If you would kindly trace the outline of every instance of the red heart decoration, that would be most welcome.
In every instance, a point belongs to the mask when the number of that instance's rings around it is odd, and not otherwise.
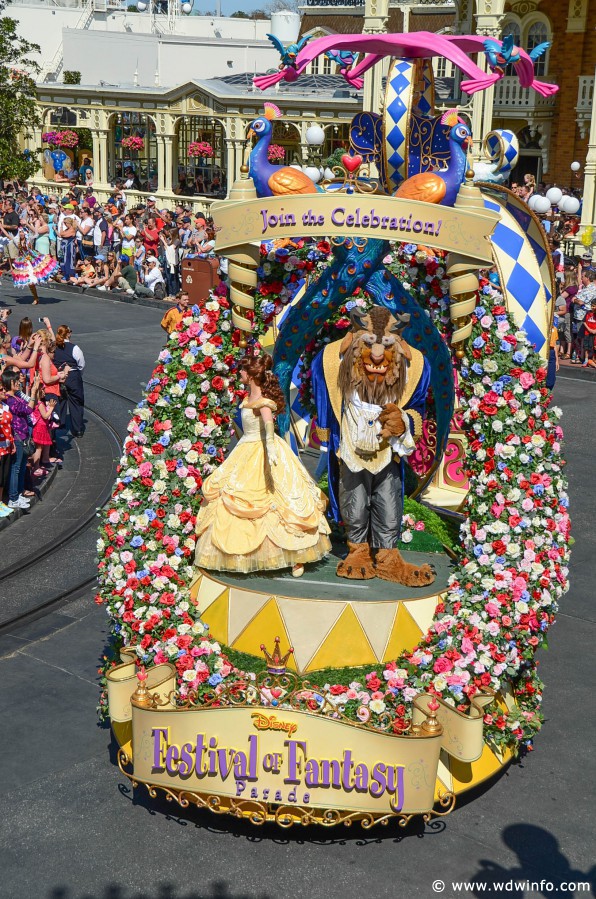
[[[357,154],[353,155],[347,154],[341,156],[341,161],[344,167],[348,172],[352,174],[362,165],[363,161],[363,157]]]
[[[276,699],[280,699],[279,698],[282,694],[282,689],[278,688],[271,688],[270,691],[271,695]]]

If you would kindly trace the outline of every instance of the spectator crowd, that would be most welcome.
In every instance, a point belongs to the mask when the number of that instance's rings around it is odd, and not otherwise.
[[[53,468],[62,464],[56,439],[57,433],[70,431],[74,438],[82,438],[84,431],[84,398],[82,373],[86,364],[81,349],[71,340],[72,332],[66,324],[54,330],[48,317],[39,320],[43,327],[35,331],[30,317],[21,318],[17,332],[11,335],[8,308],[0,311],[0,518],[9,517],[18,509],[28,510],[37,489]]]
[[[127,294],[162,299],[178,297],[181,286],[181,264],[184,257],[201,258],[214,257],[216,229],[212,220],[201,213],[194,214],[181,202],[172,210],[158,208],[155,196],[149,196],[144,204],[129,210],[125,185],[119,181],[103,207],[94,195],[92,186],[84,187],[74,186],[63,196],[41,194],[37,189],[0,192],[0,232],[1,264],[5,271],[14,271],[15,262],[22,257],[24,242],[32,253],[57,259],[61,265],[51,280],[75,285],[84,290],[91,287],[103,291],[123,291]]]

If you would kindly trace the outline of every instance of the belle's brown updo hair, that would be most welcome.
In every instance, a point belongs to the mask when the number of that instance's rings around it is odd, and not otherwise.
[[[285,409],[285,399],[277,377],[271,371],[273,363],[271,355],[266,354],[256,356],[252,355],[247,355],[241,360],[238,370],[242,370],[246,371],[247,375],[254,380],[255,384],[260,387],[263,396],[275,402],[277,409],[277,414],[281,414]]]

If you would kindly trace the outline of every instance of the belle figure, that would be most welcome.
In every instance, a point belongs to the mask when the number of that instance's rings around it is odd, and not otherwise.
[[[274,433],[274,413],[284,411],[285,401],[278,381],[271,371],[271,356],[246,356],[240,365],[240,379],[248,389],[248,395],[241,405],[243,435],[224,463],[206,479],[203,485],[204,503],[199,511],[196,528],[197,540],[195,563],[200,568],[247,573],[291,567],[295,578],[304,574],[304,564],[322,559],[330,551],[329,526],[324,516],[326,499],[288,444]]]

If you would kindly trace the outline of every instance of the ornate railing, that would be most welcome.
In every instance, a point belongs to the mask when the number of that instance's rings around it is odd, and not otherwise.
[[[546,110],[553,109],[556,102],[556,95],[544,97],[533,90],[522,87],[517,76],[507,76],[502,78],[495,84],[494,93],[494,109],[518,110],[541,109]]]

